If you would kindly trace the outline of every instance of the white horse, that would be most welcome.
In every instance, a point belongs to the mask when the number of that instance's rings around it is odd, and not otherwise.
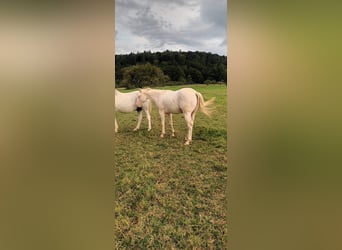
[[[175,131],[173,125],[172,114],[179,113],[183,113],[188,129],[188,133],[185,139],[186,140],[185,145],[189,145],[192,140],[192,132],[196,113],[198,109],[210,117],[210,109],[207,107],[212,104],[215,98],[215,96],[208,101],[204,102],[202,94],[198,92],[191,88],[183,88],[176,91],[167,90],[163,90],[153,89],[148,88],[146,89],[141,89],[136,103],[138,107],[142,107],[142,106],[149,98],[152,99],[158,108],[161,119],[162,131],[160,137],[164,138],[165,132],[165,114],[168,114],[169,118],[169,122],[171,127],[172,135],[173,137]]]
[[[138,121],[137,125],[134,129],[134,131],[138,130],[140,127],[142,119],[142,111],[143,109],[146,114],[148,122],[148,131],[152,130],[151,129],[151,113],[152,105],[149,99],[147,99],[140,107],[136,106],[137,96],[138,98],[139,91],[135,91],[128,93],[122,93],[115,89],[115,111],[126,113],[137,111],[138,113]],[[115,132],[118,132],[118,124],[115,116]]]

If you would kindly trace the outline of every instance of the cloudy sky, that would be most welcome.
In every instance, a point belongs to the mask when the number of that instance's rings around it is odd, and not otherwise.
[[[203,51],[225,55],[227,54],[226,35],[227,0],[115,0],[115,10],[116,54],[126,54],[132,52],[141,52],[145,50],[158,51],[170,50],[195,51]]]

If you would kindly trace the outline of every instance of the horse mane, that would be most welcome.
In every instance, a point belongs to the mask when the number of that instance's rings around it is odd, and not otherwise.
[[[152,89],[149,87],[145,88],[138,88],[138,89],[139,92],[143,92],[144,90],[148,91]]]

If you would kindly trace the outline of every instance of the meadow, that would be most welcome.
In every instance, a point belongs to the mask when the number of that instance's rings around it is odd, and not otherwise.
[[[226,201],[227,165],[227,91],[226,85],[186,85],[180,86],[160,87],[167,89],[178,89],[182,87],[191,87],[202,93],[205,100],[216,97],[214,104],[215,109],[210,118],[199,111],[196,116],[193,133],[193,142],[188,146],[184,146],[184,138],[187,130],[183,114],[173,114],[176,136],[172,137],[166,116],[166,133],[165,138],[160,138],[161,127],[159,114],[157,108],[153,104],[152,117],[152,130],[147,132],[147,120],[145,114],[139,131],[132,131],[136,124],[137,116],[136,112],[127,114],[116,113],[120,131],[115,136],[114,160],[115,164],[115,206],[114,210],[115,218],[114,225],[115,243],[116,249],[225,249],[227,234]],[[119,89],[124,92],[128,90]]]

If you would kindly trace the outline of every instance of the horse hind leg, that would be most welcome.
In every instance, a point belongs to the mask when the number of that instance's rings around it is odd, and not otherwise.
[[[115,133],[119,132],[118,131],[118,124],[115,116]]]
[[[188,128],[188,133],[186,139],[185,137],[186,142],[183,144],[188,145],[189,145],[192,140],[192,135],[193,125],[193,121],[191,115],[191,113],[184,113],[184,117]]]
[[[137,131],[140,127],[142,119],[142,111],[138,111],[138,121],[137,125],[134,129],[133,131]]]
[[[196,113],[196,111],[194,111],[191,115],[192,124],[194,125]]]

